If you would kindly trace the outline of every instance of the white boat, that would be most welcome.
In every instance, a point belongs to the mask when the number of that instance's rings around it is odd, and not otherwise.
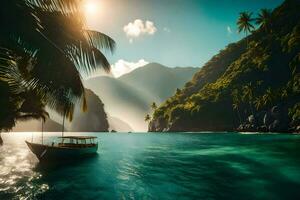
[[[35,154],[39,161],[51,161],[62,162],[66,160],[72,160],[88,156],[89,155],[96,154],[98,149],[98,144],[97,137],[93,136],[64,136],[64,131],[65,113],[63,117],[62,130],[62,136],[58,138],[61,140],[58,144],[53,142],[50,145],[44,144],[43,129],[44,125],[44,121],[42,119],[42,143],[33,143],[33,134],[32,137],[32,142],[25,141],[30,150]]]
[[[29,148],[36,156],[40,161],[48,161],[50,160],[63,161],[67,159],[75,159],[86,156],[91,155],[96,153],[98,149],[98,146],[97,137],[91,136],[63,136],[65,137],[60,137],[58,138],[62,141],[56,144],[54,142],[50,145],[36,143],[25,141]]]

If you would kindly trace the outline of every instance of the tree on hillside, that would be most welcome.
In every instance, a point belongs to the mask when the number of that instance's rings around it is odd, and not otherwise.
[[[157,109],[157,105],[154,101],[151,105],[152,110],[155,111]]]
[[[260,95],[259,97],[256,97],[254,101],[254,105],[257,111],[261,108],[262,108],[263,104],[264,105],[263,99]]]
[[[253,87],[251,81],[248,85],[247,83],[243,88],[243,94],[242,98],[245,103],[248,103],[251,111],[251,114],[254,115],[253,105],[254,97],[254,92]]]
[[[263,100],[263,104],[264,106],[269,105],[271,105],[273,103],[274,97],[273,93],[271,89],[272,88],[268,88],[262,98]]]
[[[242,120],[239,108],[240,101],[241,102],[238,89],[234,89],[232,92],[232,98],[233,102],[232,106],[233,104],[233,109],[237,111],[238,116],[240,124],[242,124]]]
[[[144,122],[149,122],[151,119],[150,115],[148,114],[146,115],[144,120],[146,121]]]
[[[258,16],[255,20],[257,25],[258,25],[262,28],[267,32],[267,31],[271,31],[271,21],[272,11],[268,9],[261,9],[258,15]]]
[[[86,108],[86,102],[82,77],[90,74],[98,68],[103,68],[108,72],[110,69],[110,65],[101,50],[107,49],[113,51],[115,47],[115,42],[108,36],[102,33],[86,29],[85,18],[83,14],[82,4],[81,0],[68,1],[62,0],[53,0],[49,1],[41,0],[5,0],[1,2],[0,13],[0,24],[1,28],[0,33],[0,89],[1,103],[8,105],[0,112],[7,113],[11,113],[12,122],[18,119],[18,113],[10,110],[16,110],[20,101],[23,107],[30,103],[20,95],[32,90],[39,95],[43,100],[43,104],[39,104],[41,111],[45,105],[56,111],[61,115],[65,114],[71,120],[75,104],[80,103],[84,111]],[[0,116],[0,124],[8,118]],[[34,111],[29,108],[26,112],[30,114]],[[30,99],[36,98],[32,95]]]
[[[176,93],[174,94],[178,95],[182,92],[181,89],[177,88],[176,91]]]
[[[248,12],[241,12],[238,19],[237,23],[238,27],[238,32],[241,33],[239,32],[244,32],[246,35],[247,45],[247,49],[248,47],[248,35],[253,29],[254,31],[254,25],[253,27],[252,23],[254,19],[252,17],[252,13]]]

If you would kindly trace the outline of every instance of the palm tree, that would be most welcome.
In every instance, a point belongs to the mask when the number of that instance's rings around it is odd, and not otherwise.
[[[179,95],[181,93],[181,89],[177,88],[176,91],[176,95]]]
[[[264,93],[262,100],[263,98],[263,105],[265,106],[272,103],[274,98],[273,92],[272,92],[271,88],[268,88],[266,91],[265,95]]]
[[[94,71],[101,67],[108,71],[110,70],[110,65],[103,53],[101,51],[108,48],[112,53],[115,47],[115,43],[111,38],[104,34],[99,32],[87,30],[86,27],[80,0],[51,0],[47,1],[43,0],[7,0],[1,2],[0,13],[0,82],[6,83],[12,92],[11,95],[17,95],[25,91],[30,91],[35,90],[41,95],[47,105],[62,115],[66,112],[69,119],[71,119],[75,104],[81,102],[84,111],[86,108],[86,103],[83,84],[82,77],[90,74]]]
[[[154,101],[151,105],[152,110],[155,111],[157,108],[157,106],[155,102]]]
[[[246,85],[243,88],[243,99],[244,101],[249,103],[250,108],[252,116],[253,114],[254,116],[253,107],[253,97],[254,99],[253,90],[252,83],[250,83]]]
[[[257,97],[256,99],[255,97],[254,103],[256,110],[258,110],[264,105],[263,100],[263,98],[261,97]]]
[[[267,9],[261,9],[259,15],[258,13],[258,17],[256,19],[256,24],[258,25],[266,31],[268,31],[270,29],[271,23],[271,18],[272,14],[271,10]]]
[[[18,94],[18,96],[14,95],[9,95],[5,97],[1,98],[2,100],[8,97],[9,97],[9,102],[10,102],[7,107],[2,107],[1,112],[3,115],[0,114],[0,145],[4,144],[3,143],[3,139],[1,137],[1,132],[4,131],[9,131],[16,125],[17,121],[25,121],[34,119],[37,120],[43,119],[41,120],[45,121],[47,117],[48,119],[49,117],[48,111],[47,113],[45,109],[45,104],[40,96],[34,91],[28,91]]]
[[[283,89],[281,92],[281,98],[284,99],[288,97],[288,90],[287,89]]]
[[[144,120],[146,121],[144,122],[149,122],[151,119],[150,115],[148,114],[146,115]]]
[[[254,25],[253,27],[252,23],[254,19],[252,17],[252,13],[248,12],[241,12],[237,22],[238,28],[238,32],[241,33],[239,32],[244,32],[246,35],[247,45],[247,49],[248,47],[248,34],[254,29]]]
[[[233,105],[233,109],[237,111],[238,116],[240,124],[242,124],[242,121],[239,108],[240,101],[239,92],[237,89],[234,89],[232,92]]]
[[[43,98],[35,91],[28,91],[20,93],[18,95],[14,95],[14,94],[9,95],[9,98],[11,102],[9,106],[2,109],[1,112],[4,112],[5,116],[0,117],[0,132],[4,130],[4,131],[8,131],[12,129],[15,125],[17,121],[25,121],[33,119],[38,119],[36,120],[42,119],[44,122],[48,117],[49,119],[49,115],[48,113],[45,109],[45,104]]]

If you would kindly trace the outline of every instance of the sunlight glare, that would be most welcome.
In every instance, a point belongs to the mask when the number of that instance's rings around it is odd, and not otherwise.
[[[88,0],[85,4],[84,6],[86,15],[93,15],[97,14],[98,11],[99,13],[99,1],[93,0]]]

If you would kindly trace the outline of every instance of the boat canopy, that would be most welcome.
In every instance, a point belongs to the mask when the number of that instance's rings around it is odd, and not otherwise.
[[[62,136],[64,137],[59,137],[57,138],[66,139],[71,139],[80,140],[95,139],[98,137],[94,136]]]

